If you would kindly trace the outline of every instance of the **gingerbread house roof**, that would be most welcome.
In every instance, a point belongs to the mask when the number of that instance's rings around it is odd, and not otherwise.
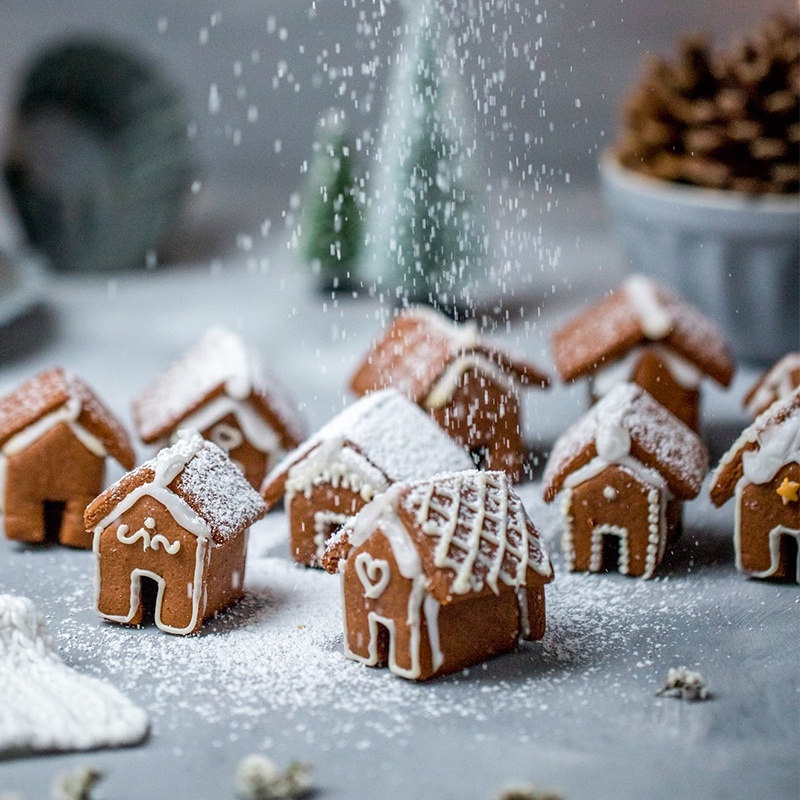
[[[555,443],[546,467],[543,480],[544,497],[549,503],[560,492],[567,477],[598,457],[609,463],[623,463],[630,457],[661,475],[672,493],[681,500],[697,496],[708,468],[708,455],[705,446],[695,433],[639,386],[626,383],[617,386],[565,432]]]
[[[445,604],[486,591],[499,592],[501,583],[515,588],[524,587],[532,578],[531,573],[543,583],[552,579],[552,567],[539,535],[505,473],[470,470],[435,476],[426,480],[397,484],[362,510],[329,545],[330,556],[324,562],[328,569],[336,570],[339,555],[364,542],[380,527],[392,545],[401,573],[408,579],[420,574],[426,577],[426,591],[440,603]],[[406,542],[397,541],[397,521],[408,536]]]
[[[547,375],[525,360],[513,357],[503,350],[491,345],[480,336],[474,323],[457,324],[433,309],[414,307],[401,312],[367,354],[351,380],[352,390],[359,396],[378,389],[392,387],[416,403],[421,403],[450,364],[458,357],[479,356],[521,384],[547,386],[550,380]]]
[[[668,348],[722,385],[728,386],[734,373],[734,363],[726,342],[716,325],[696,308],[662,285],[640,275],[634,275],[627,279],[620,288],[588,308],[556,331],[552,339],[553,354],[558,372],[565,381],[585,376],[621,358],[633,348],[654,341]]]
[[[711,498],[715,505],[722,506],[733,494],[740,479],[749,471],[755,483],[767,483],[785,463],[800,460],[800,386],[787,397],[772,404],[747,427],[724,455],[711,477]]]
[[[201,340],[178,361],[165,371],[153,384],[138,395],[133,402],[134,420],[141,439],[148,444],[164,438],[178,428],[182,422],[212,399],[224,394],[236,400],[251,402],[280,439],[283,449],[293,448],[304,438],[305,430],[296,408],[275,379],[269,375],[253,351],[249,349],[237,334],[219,325],[208,330]]]
[[[474,466],[466,450],[449,437],[424,411],[394,389],[385,389],[370,394],[352,403],[296,449],[288,454],[265,478],[262,491],[268,506],[272,506],[284,494],[287,477],[291,468],[314,453],[332,456],[346,450],[364,463],[362,467],[378,471],[386,483],[419,479],[439,472],[468,469]]]
[[[0,400],[0,447],[11,438],[48,415],[63,409],[68,410],[67,419],[75,422],[99,440],[106,451],[128,470],[135,464],[135,457],[129,438],[122,425],[85,383],[64,369],[56,367],[37,375]]]
[[[84,519],[87,530],[105,527],[122,513],[132,497],[150,493],[158,499],[166,493],[186,504],[193,528],[207,531],[207,537],[219,543],[242,532],[266,513],[262,499],[252,488],[241,472],[221,449],[211,442],[204,440],[196,431],[181,431],[175,444],[160,451],[157,455],[126,475],[105,491],[89,505],[85,512]]]
[[[744,398],[743,404],[746,410],[755,418],[762,413],[774,402],[789,396],[800,384],[800,352],[794,352],[786,355],[763,373],[747,393]]]

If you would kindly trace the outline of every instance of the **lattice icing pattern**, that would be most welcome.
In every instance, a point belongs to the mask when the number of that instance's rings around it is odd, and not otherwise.
[[[10,595],[0,595],[0,756],[30,752],[83,750],[136,744],[143,740],[148,730],[148,716],[114,687],[96,678],[79,674],[61,661],[46,631],[43,618],[29,599]]]
[[[434,542],[433,558],[435,567],[452,571],[453,575],[450,590],[454,595],[481,591],[486,584],[496,593],[499,582],[516,587],[525,585],[528,567],[545,577],[551,574],[549,560],[519,498],[511,490],[507,476],[500,472],[467,471],[412,485],[402,495],[400,502],[405,511],[415,518],[419,530]]]

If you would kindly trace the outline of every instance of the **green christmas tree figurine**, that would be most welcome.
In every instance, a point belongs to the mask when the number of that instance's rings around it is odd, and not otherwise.
[[[476,200],[479,195],[477,125],[462,96],[454,43],[458,35],[442,4],[431,0],[406,2],[407,32],[396,55],[395,69],[389,94],[368,218],[368,239],[370,248],[363,270],[364,279],[391,291],[401,303],[426,302],[451,313],[470,307],[479,269],[483,268],[488,243],[484,212]]]
[[[361,255],[363,242],[361,205],[359,201],[359,190],[354,161],[354,146],[345,126],[341,112],[331,111],[320,123],[318,140],[314,144],[314,155],[305,192],[300,238],[303,257],[319,277],[322,289],[352,288],[355,284],[357,263]]]

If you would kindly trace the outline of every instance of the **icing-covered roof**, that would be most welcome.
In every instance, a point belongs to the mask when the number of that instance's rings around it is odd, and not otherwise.
[[[253,351],[249,349],[237,334],[221,326],[210,328],[198,343],[135,398],[132,405],[135,423],[141,439],[148,444],[157,441],[177,430],[181,422],[214,397],[224,394],[236,400],[249,400],[280,438],[283,449],[295,447],[305,436],[305,428],[294,403],[290,400],[273,376],[269,375]]]
[[[410,564],[426,577],[426,591],[443,604],[486,591],[498,593],[501,585],[524,587],[536,575],[542,583],[552,579],[552,567],[536,530],[505,473],[470,470],[434,476],[426,480],[396,485],[362,509],[340,535],[329,543],[329,553],[339,555],[349,547],[357,547],[379,529],[387,536],[404,571],[408,573]],[[418,560],[411,562],[405,554],[399,552],[392,528],[399,521],[416,552]],[[332,566],[330,557],[325,563],[329,570]]]
[[[122,425],[84,382],[64,369],[57,367],[37,375],[0,400],[0,447],[13,436],[44,417],[70,403],[76,404],[76,422],[100,441],[108,453],[127,469],[133,468],[135,457],[129,438]]]
[[[614,292],[589,307],[554,333],[552,340],[553,356],[558,371],[563,380],[572,380],[591,373],[622,357],[634,347],[651,342],[657,342],[671,349],[719,383],[726,386],[731,382],[735,367],[726,341],[712,320],[669,289],[643,276],[635,275],[629,278]]]
[[[283,495],[286,477],[291,467],[325,444],[331,457],[336,455],[337,450],[347,447],[356,451],[374,466],[391,482],[421,479],[443,471],[468,469],[474,466],[466,450],[449,437],[424,411],[394,389],[386,389],[369,394],[347,407],[280,462],[265,479],[262,491],[269,507]]]
[[[196,432],[181,432],[175,444],[160,451],[157,455],[126,475],[105,491],[89,505],[84,516],[87,530],[92,530],[102,521],[112,516],[117,506],[134,490],[148,483],[169,490],[185,502],[210,529],[212,538],[218,543],[240,533],[264,515],[266,511],[263,501],[241,472],[218,446],[204,439]]]
[[[613,463],[628,456],[655,470],[663,477],[673,494],[682,499],[697,496],[708,468],[708,455],[705,446],[696,434],[643,389],[635,384],[625,383],[617,386],[565,432],[555,443],[546,467],[543,480],[544,497],[548,502],[553,500],[561,489],[567,476],[584,466],[598,456]]]
[[[765,460],[769,460],[773,464],[761,465],[761,472],[774,472],[790,459],[796,460],[800,458],[800,386],[787,397],[772,404],[747,427],[723,456],[712,474],[710,482],[710,496],[715,505],[722,506],[733,494],[737,484],[745,473],[745,459],[749,457],[758,458],[760,450],[770,443],[769,451],[763,454]]]
[[[743,406],[755,418],[762,413],[774,402],[789,396],[800,384],[800,352],[793,352],[787,354],[761,375],[757,381],[744,396]]]
[[[525,360],[514,358],[501,349],[491,345],[480,336],[474,322],[458,325],[434,309],[419,307],[402,310],[366,355],[351,381],[352,390],[359,395],[390,386],[417,403],[421,403],[449,364],[458,356],[479,355],[520,383],[546,386],[550,380],[547,375]]]

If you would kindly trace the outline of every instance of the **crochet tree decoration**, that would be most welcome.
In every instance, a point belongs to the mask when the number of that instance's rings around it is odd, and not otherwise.
[[[362,209],[359,200],[359,181],[354,160],[355,146],[347,130],[340,112],[332,111],[320,122],[320,134],[314,145],[314,155],[306,188],[301,229],[301,244],[303,257],[319,275],[321,286],[325,289],[347,288],[355,284],[357,265],[363,249]]]
[[[677,61],[652,56],[639,85],[633,90],[624,108],[623,130],[615,149],[621,163],[630,169],[667,180],[720,189],[730,189],[752,194],[773,193],[797,193],[800,189],[800,24],[797,18],[779,15],[770,18],[762,27],[733,46],[728,52],[714,54],[706,38],[698,35],[682,40]]]

